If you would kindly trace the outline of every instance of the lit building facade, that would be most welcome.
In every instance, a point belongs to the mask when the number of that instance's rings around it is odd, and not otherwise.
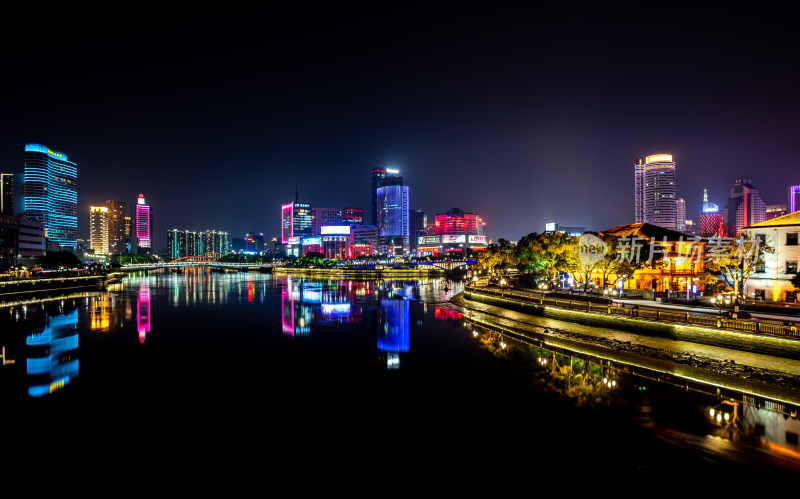
[[[124,216],[125,236],[125,252],[131,253],[133,236],[132,235],[132,217],[128,215]]]
[[[212,259],[218,259],[226,254],[230,253],[230,241],[229,234],[224,231],[209,230],[205,231],[194,231],[173,229],[167,232],[168,252],[169,258],[172,260],[189,257],[200,257]]]
[[[776,205],[770,205],[766,206],[765,215],[765,220],[770,220],[790,213],[786,204],[780,204]]]
[[[109,254],[109,212],[107,206],[90,206],[90,249],[97,255],[105,255]]]
[[[363,208],[348,207],[344,207],[342,211],[342,221],[343,225],[362,225],[364,217],[363,216]]]
[[[740,229],[746,226],[754,225],[766,221],[766,206],[759,194],[758,189],[753,186],[750,178],[740,178],[735,180],[727,205],[723,210],[723,221],[727,235],[731,237],[738,235]]]
[[[140,253],[150,253],[152,250],[152,231],[151,208],[147,205],[143,194],[139,194],[136,207],[136,233],[137,245]]]
[[[676,198],[676,230],[679,232],[686,232],[686,206],[684,198]]]
[[[399,171],[395,169],[377,167],[372,169],[371,174],[372,179],[371,186],[371,225],[379,225],[379,218],[378,197],[377,190],[381,187],[391,185],[403,185],[403,178],[399,175]]]
[[[640,160],[634,165],[635,185],[635,223],[646,223],[673,230],[677,228],[675,170],[675,163],[671,154],[658,154],[647,156],[644,163]]]
[[[698,216],[698,226],[697,231],[699,236],[704,237],[711,237],[716,236],[721,237],[725,237],[725,231],[722,212],[719,209],[718,205],[708,200],[708,193],[706,188],[704,192],[701,212]]]
[[[745,284],[745,293],[748,298],[755,298],[773,301],[780,301],[797,302],[797,292],[790,281],[798,272],[798,263],[800,259],[800,212],[794,212],[783,216],[742,228],[740,232],[748,235],[753,239],[758,238],[763,239],[765,243],[773,248],[773,253],[765,253],[763,257],[764,265],[756,268],[756,272],[752,274]]]
[[[800,185],[789,186],[789,205],[788,203],[789,213],[791,213],[800,210]]]
[[[248,253],[261,254],[266,250],[266,247],[263,233],[257,233],[251,232],[246,234],[244,241],[244,251]]]
[[[14,174],[10,174],[0,173],[0,214],[9,215],[15,215],[14,196]]]
[[[547,223],[545,226],[545,233],[562,233],[574,237],[579,237],[585,233],[586,229],[585,227],[569,226],[561,226],[556,223]]]
[[[379,253],[391,256],[406,256],[409,251],[409,188],[401,185],[393,185],[377,188],[378,214],[378,226],[380,231],[379,246]]]
[[[601,289],[605,280],[605,285],[610,286],[617,281],[617,287],[622,289],[648,291],[653,294],[686,293],[688,288],[690,294],[705,292],[705,285],[699,278],[705,271],[705,259],[696,256],[705,254],[706,240],[694,240],[676,231],[645,223],[618,225],[600,233],[600,237],[608,236],[629,241],[629,245],[646,248],[653,244],[657,248],[652,256],[655,261],[661,260],[662,265],[645,266],[636,270],[629,279],[623,281],[612,273],[604,277],[601,269],[593,269],[591,275],[592,284]],[[645,258],[643,253],[639,253],[639,257]]]
[[[485,223],[479,215],[471,213],[466,213],[462,210],[458,208],[451,208],[444,214],[438,214],[434,216],[435,230],[435,235],[457,235],[464,234],[483,235],[484,231]]]
[[[411,209],[409,213],[410,222],[410,254],[416,254],[417,248],[417,244],[419,236],[424,236],[426,233],[427,218],[423,210],[419,209]]]
[[[436,258],[441,258],[469,256],[487,247],[487,239],[485,235],[469,234],[461,234],[457,235],[439,235],[417,236],[417,244],[416,257],[423,257],[430,256]]]
[[[124,201],[110,200],[106,200],[106,207],[108,211],[108,254],[120,254],[126,252],[126,236],[125,217],[126,204]]]
[[[349,225],[342,225],[338,226],[325,226],[321,228],[320,238],[321,240],[321,247],[320,252],[327,258],[345,259],[350,258],[351,232]]]
[[[78,220],[77,207],[77,165],[67,159],[67,154],[54,151],[41,144],[27,144],[25,148],[23,205],[25,218],[43,223],[46,238],[64,248],[76,249]]]
[[[294,243],[294,238],[311,237],[314,229],[312,208],[310,203],[300,203],[295,201],[281,206],[281,244],[299,244],[299,239]]]
[[[351,253],[352,258],[366,257],[371,256],[377,252],[377,248],[380,231],[378,227],[374,225],[354,225],[350,227],[351,231],[351,244],[354,249]]]

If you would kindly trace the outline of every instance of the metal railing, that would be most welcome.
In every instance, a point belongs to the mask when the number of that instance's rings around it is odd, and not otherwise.
[[[800,337],[800,333],[797,326],[789,326],[754,320],[731,319],[720,316],[713,316],[685,311],[667,310],[660,308],[625,307],[612,304],[593,303],[589,301],[554,298],[549,297],[544,293],[534,291],[523,293],[500,289],[481,288],[467,283],[465,291],[513,299],[525,303],[530,303],[559,308],[608,315],[617,315],[666,322],[701,326],[728,330],[743,331],[759,334],[765,334],[784,337]]]

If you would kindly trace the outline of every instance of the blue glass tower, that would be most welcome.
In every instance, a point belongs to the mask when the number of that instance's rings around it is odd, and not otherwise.
[[[26,144],[25,149],[24,180],[24,215],[27,219],[43,223],[46,238],[64,248],[77,248],[77,165],[67,160],[66,154],[54,151],[41,144]]]

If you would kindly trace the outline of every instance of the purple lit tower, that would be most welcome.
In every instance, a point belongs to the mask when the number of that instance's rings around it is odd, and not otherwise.
[[[152,229],[151,210],[150,206],[146,204],[143,194],[139,194],[136,207],[136,229],[137,245],[139,249],[139,253],[150,253],[152,250]]]

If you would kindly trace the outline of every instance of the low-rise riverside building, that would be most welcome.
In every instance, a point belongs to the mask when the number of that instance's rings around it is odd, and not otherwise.
[[[745,284],[746,297],[774,301],[796,302],[798,294],[790,280],[798,273],[798,261],[800,261],[800,244],[797,239],[800,234],[800,211],[792,213],[742,228],[741,232],[746,233],[752,237],[763,239],[764,243],[773,248],[773,252],[763,254],[764,265],[758,267]]]
[[[686,293],[689,287],[692,295],[705,292],[705,286],[699,276],[705,272],[705,250],[706,240],[647,223],[635,223],[617,226],[599,233],[600,237],[612,236],[617,242],[617,251],[622,251],[625,258],[633,262],[640,261],[653,261],[654,265],[645,265],[635,271],[630,279],[617,281],[617,286],[629,290],[648,291],[655,294],[666,293]],[[595,268],[590,276],[595,287],[603,287],[604,275],[600,268]],[[605,283],[608,287],[617,280],[617,275],[613,272],[605,274]]]

